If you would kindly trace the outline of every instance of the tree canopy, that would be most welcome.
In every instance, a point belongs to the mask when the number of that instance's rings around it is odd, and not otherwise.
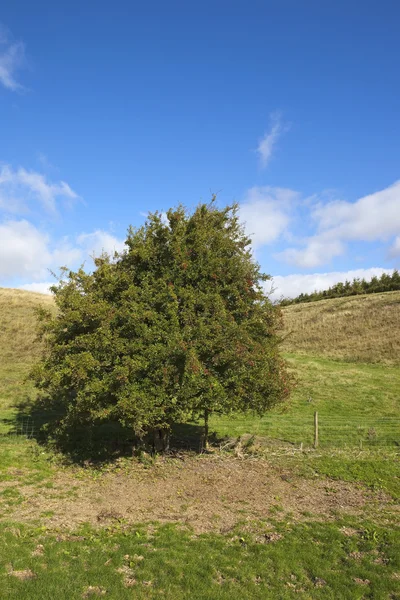
[[[168,432],[172,424],[203,417],[207,436],[208,418],[211,413],[227,414],[236,411],[254,411],[260,414],[289,397],[290,379],[279,353],[280,309],[273,306],[264,292],[262,284],[267,278],[252,257],[249,240],[238,218],[237,205],[220,208],[213,202],[201,205],[191,214],[182,205],[167,212],[150,214],[142,227],[128,230],[126,250],[111,257],[104,254],[95,260],[95,269],[89,274],[82,268],[75,273],[64,269],[60,282],[52,287],[58,311],[56,315],[41,312],[42,332],[46,341],[44,357],[31,373],[36,385],[48,397],[57,399],[66,409],[59,428],[73,427],[74,423],[89,423],[114,420],[130,428],[139,439],[150,431]]]

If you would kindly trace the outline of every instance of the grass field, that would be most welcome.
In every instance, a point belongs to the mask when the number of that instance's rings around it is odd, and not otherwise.
[[[118,599],[132,598],[145,599],[152,598],[210,600],[238,598],[261,599],[319,598],[326,599],[396,598],[400,592],[400,548],[397,530],[388,531],[369,523],[360,524],[354,520],[334,523],[280,523],[268,528],[258,522],[239,527],[227,535],[206,534],[198,536],[183,528],[167,526],[126,530],[122,527],[109,531],[83,528],[74,535],[41,532],[3,525],[1,534],[4,542],[0,554],[6,565],[6,572],[0,580],[2,598],[41,600],[58,598],[68,600],[103,596]]]
[[[35,339],[34,307],[39,303],[52,307],[51,297],[13,290],[0,290],[0,538],[0,598],[83,598],[87,597],[196,599],[243,598],[357,598],[400,598],[400,531],[394,524],[399,522],[400,475],[399,462],[400,423],[399,412],[400,369],[399,362],[400,292],[285,307],[285,354],[298,381],[289,405],[260,419],[253,416],[213,417],[211,424],[217,442],[211,454],[199,456],[188,450],[171,457],[134,459],[128,456],[100,465],[75,465],[35,441],[36,422],[29,417],[29,406],[35,392],[25,378],[41,349]],[[312,448],[314,411],[319,411],[319,449]],[[178,431],[180,448],[185,447],[185,437]],[[23,420],[17,405],[25,403]]]
[[[290,354],[285,355],[299,381],[287,407],[275,410],[260,419],[255,419],[252,415],[244,416],[214,418],[212,422],[219,434],[231,436],[250,432],[260,436],[265,436],[308,447],[312,446],[314,430],[313,421],[314,410],[319,412],[319,442],[321,446],[342,447],[389,445],[399,442],[400,424],[399,406],[400,368],[378,364],[357,364],[301,355]]]

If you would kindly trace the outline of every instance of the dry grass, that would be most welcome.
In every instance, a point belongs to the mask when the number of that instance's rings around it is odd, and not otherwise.
[[[400,291],[377,294],[335,299],[290,306],[283,309],[285,325],[283,350],[298,355],[302,354],[321,357],[369,363],[400,364]],[[20,290],[0,288],[0,402],[3,410],[16,404],[32,393],[32,385],[23,383],[30,368],[39,357],[41,349],[37,336],[35,309],[40,305],[50,308],[54,307],[54,301],[51,296]]]
[[[40,355],[41,347],[37,337],[37,322],[34,310],[41,305],[48,307],[54,307],[54,302],[52,296],[20,290],[0,288],[0,403],[4,408],[8,400],[13,401],[20,398],[25,389],[22,384],[30,368]]]
[[[52,296],[36,293],[23,291],[23,290],[0,288],[0,363],[8,362],[22,359],[28,362],[37,359],[39,353],[39,349],[38,345],[35,341],[36,335],[36,325],[35,310],[38,306],[53,307],[54,303]]]
[[[292,305],[283,309],[285,324],[283,350],[287,352],[303,353],[318,356],[353,361],[377,363],[400,364],[400,291],[326,300],[306,304]],[[35,308],[41,304],[47,307],[54,307],[54,302],[51,296],[20,290],[0,288],[0,365],[15,365],[15,363],[28,367],[39,357],[40,347],[36,339],[36,327]]]
[[[374,363],[400,364],[400,291],[326,300],[305,304],[292,305],[283,309],[285,325],[283,351],[301,353],[344,360]]]

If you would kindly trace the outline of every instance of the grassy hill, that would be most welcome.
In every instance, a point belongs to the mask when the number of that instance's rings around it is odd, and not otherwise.
[[[36,335],[36,323],[35,310],[41,305],[48,307],[54,306],[53,298],[47,295],[14,289],[8,289],[0,288],[0,363],[11,362],[16,359],[26,362],[30,362],[38,357],[39,352],[39,348],[35,341]]]
[[[355,362],[395,364],[400,364],[400,291],[324,300],[303,304],[292,305],[283,309],[285,328],[283,349],[288,352],[302,353],[317,356]]]
[[[41,348],[37,336],[37,325],[35,311],[40,305],[47,307],[53,307],[54,303],[51,296],[20,290],[0,288],[0,411],[6,402],[15,402],[29,389],[24,384],[24,380],[31,366],[39,357]]]
[[[284,352],[331,358],[353,362],[400,364],[400,291],[325,300],[304,304],[298,304],[283,308],[284,322],[284,338],[283,348]],[[35,309],[40,305],[47,307],[54,306],[52,296],[20,290],[0,288],[0,362],[1,366],[19,364],[22,373],[39,356],[40,348],[36,339],[36,324]]]
[[[329,300],[291,306],[283,309],[285,325],[283,349],[286,357],[295,373],[298,383],[289,404],[284,410],[275,410],[261,419],[252,416],[214,417],[211,423],[218,435],[236,436],[249,433],[296,444],[313,445],[313,414],[316,409],[320,414],[321,444],[327,446],[392,443],[398,438],[400,420],[396,419],[399,407],[400,371],[398,367],[400,360],[400,291],[381,294]],[[41,346],[36,338],[36,325],[35,308],[40,305],[54,307],[52,297],[19,290],[0,289],[0,409],[10,423],[16,412],[15,406],[33,394],[32,386],[25,379],[30,367],[39,356]]]
[[[166,600],[245,597],[254,598],[397,598],[399,590],[400,556],[397,500],[400,496],[398,446],[400,438],[399,293],[325,301],[285,308],[285,354],[299,381],[285,410],[271,412],[262,419],[250,415],[213,418],[211,425],[217,436],[240,437],[233,450],[217,450],[200,456],[181,452],[175,457],[138,460],[127,456],[103,465],[72,464],[32,438],[35,424],[28,410],[35,391],[25,377],[41,352],[36,336],[35,309],[40,304],[53,308],[52,297],[16,290],[0,289],[0,534],[4,542],[0,549],[0,597],[32,600],[56,596],[61,599],[94,597],[160,599]],[[314,410],[320,414],[320,447],[312,450]],[[30,427],[20,431],[22,402]]]

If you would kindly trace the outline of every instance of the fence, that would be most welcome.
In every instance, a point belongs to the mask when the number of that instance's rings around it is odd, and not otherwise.
[[[308,448],[314,447],[325,448],[361,448],[384,447],[400,448],[400,417],[392,416],[375,417],[370,415],[360,414],[352,414],[344,417],[332,416],[323,412],[310,412],[297,415],[269,413],[262,418],[245,416],[219,417],[213,418],[210,427],[210,431],[216,431],[216,438],[233,437],[250,433],[263,437]],[[14,435],[29,438],[35,438],[39,431],[41,423],[35,423],[32,418],[26,417],[14,425],[5,435]],[[119,428],[104,432],[109,437],[120,437]],[[75,431],[77,443],[82,436],[87,437],[86,429],[82,432]],[[181,431],[177,428],[173,437],[177,442],[181,436]],[[196,426],[197,434],[201,435],[201,424]]]
[[[315,411],[307,416],[295,417],[286,414],[263,417],[262,435],[307,447],[365,447],[384,446],[400,447],[400,417],[389,416],[379,417],[359,414],[343,417],[333,416]]]
[[[350,448],[379,447],[400,447],[400,416],[374,416],[369,414],[355,413],[344,416],[331,415],[326,412],[316,412],[312,410],[295,414],[277,414],[272,412],[259,419],[243,416],[214,418],[211,429],[230,437],[242,435],[246,433],[254,434],[258,436],[309,448],[314,447]]]
[[[365,446],[400,446],[400,418],[392,417],[377,417],[356,416],[348,418],[330,417],[324,418],[317,413],[317,427],[313,426],[317,433],[317,444],[326,445],[349,445],[362,447]]]

